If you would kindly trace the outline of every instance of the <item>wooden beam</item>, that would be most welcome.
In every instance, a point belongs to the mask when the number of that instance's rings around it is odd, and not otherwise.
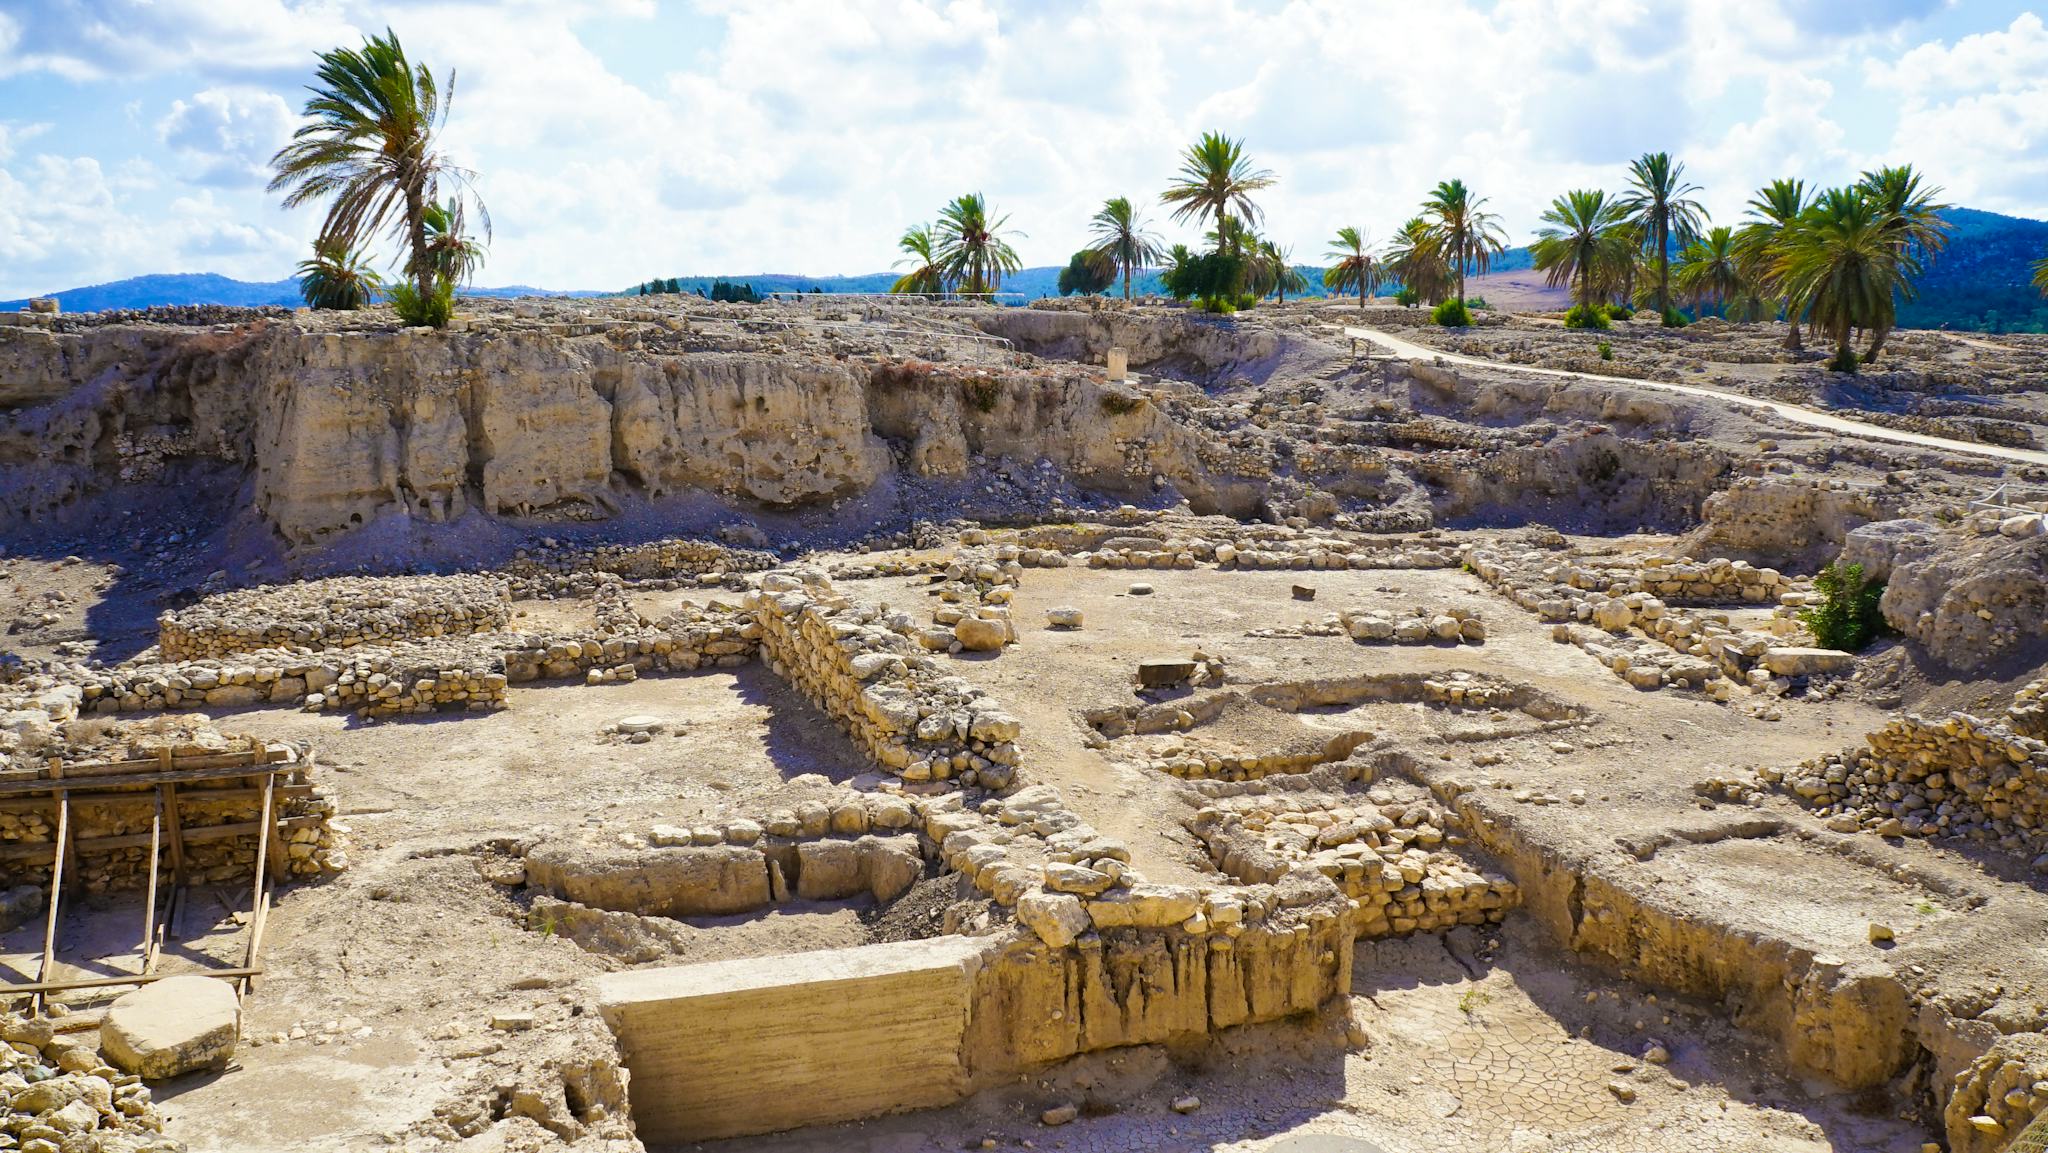
[[[149,868],[146,892],[146,906],[145,927],[142,941],[143,973],[149,973],[155,968],[157,954],[156,921],[157,893],[163,819],[162,793],[155,793],[156,809],[152,819]]]
[[[252,917],[243,968],[252,968],[256,965],[269,908],[271,878],[267,866],[270,859],[271,842],[277,838],[274,816],[274,791],[275,775],[264,778],[262,812],[259,825],[263,832],[258,841],[252,896]],[[242,980],[238,990],[245,995],[253,985],[253,977]]]
[[[147,984],[173,976],[201,976],[240,981],[262,975],[261,965],[253,968],[203,969],[177,973],[162,972],[61,980],[14,985],[0,985],[0,998],[91,988],[100,988],[132,984]]]
[[[159,786],[159,793],[162,798],[167,818],[175,886],[182,889],[186,882],[186,859],[184,838],[177,803],[177,791],[174,783],[166,782]]]
[[[196,826],[182,830],[182,841],[188,844],[256,834],[262,827],[259,822],[250,821],[218,825]],[[90,838],[74,838],[76,851],[90,853],[148,846],[151,842],[150,834],[132,833]],[[40,856],[48,843],[30,842],[0,845],[0,861]],[[273,824],[282,828],[316,827],[322,818],[317,813],[281,819]],[[281,838],[273,838],[273,845],[282,843]]]
[[[172,772],[131,773],[87,779],[66,778],[63,787],[47,778],[23,780],[0,780],[0,795],[12,796],[51,793],[63,788],[73,791],[96,791],[149,786],[164,783],[185,783],[207,780],[223,780],[249,776],[253,773],[267,775],[288,771],[293,767],[289,763],[251,767],[247,765],[176,770]]]
[[[123,792],[88,792],[82,789],[73,789],[75,803],[82,806],[126,807],[154,804],[154,794],[149,791]],[[260,801],[261,789],[256,787],[217,788],[204,788],[188,791],[187,798],[195,802]],[[0,812],[28,813],[54,810],[54,798],[46,796],[0,797]],[[314,796],[315,786],[308,784],[280,784],[277,791],[280,797],[301,798]],[[146,790],[153,781],[126,786]]]
[[[38,984],[48,981],[52,966],[63,887],[63,874],[69,838],[69,799],[60,793],[57,840],[53,854],[51,883],[44,941],[36,979]],[[42,993],[38,990],[34,1007],[39,1013],[42,1008]]]

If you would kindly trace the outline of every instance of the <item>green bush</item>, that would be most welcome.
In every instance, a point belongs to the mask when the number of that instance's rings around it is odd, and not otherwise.
[[[1440,326],[1451,327],[1469,327],[1474,323],[1471,313],[1464,301],[1450,300],[1436,307],[1432,313],[1432,322]]]
[[[1585,305],[1575,305],[1565,313],[1563,324],[1568,328],[1579,329],[1607,329],[1611,327],[1611,323],[1604,311],[1597,307],[1589,307]]]
[[[1420,295],[1414,288],[1402,287],[1395,293],[1394,298],[1397,304],[1403,307],[1414,307],[1420,302]]]
[[[1483,297],[1466,297],[1465,303],[1469,309],[1478,310],[1490,310],[1490,306]]]
[[[1689,322],[1686,317],[1676,308],[1667,308],[1662,314],[1661,318],[1663,327],[1670,328],[1684,328]]]
[[[1828,370],[1853,375],[1857,373],[1859,368],[1859,361],[1857,355],[1852,348],[1844,347],[1838,351],[1836,356],[1830,359],[1827,365]]]
[[[413,283],[403,282],[392,285],[388,295],[395,312],[407,327],[445,328],[452,318],[454,303],[454,286],[452,282],[442,280],[429,296],[422,297]]]
[[[1604,314],[1611,320],[1624,321],[1632,319],[1634,315],[1634,310],[1624,304],[1610,303],[1603,307]]]
[[[1829,563],[1814,579],[1814,588],[1822,597],[1821,604],[1803,609],[1800,616],[1821,646],[1852,652],[1859,651],[1888,629],[1878,606],[1884,589],[1882,584],[1865,579],[1862,565]]]
[[[1604,361],[1613,361],[1613,347],[1611,343],[1607,341],[1600,341],[1597,346],[1599,357]]]

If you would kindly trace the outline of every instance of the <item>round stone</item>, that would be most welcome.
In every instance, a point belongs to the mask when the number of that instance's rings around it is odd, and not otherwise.
[[[622,718],[616,722],[617,731],[627,735],[656,732],[666,724],[661,718],[643,714],[637,714]]]

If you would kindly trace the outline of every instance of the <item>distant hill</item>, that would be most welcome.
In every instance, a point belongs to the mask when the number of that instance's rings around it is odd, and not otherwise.
[[[2031,263],[2048,255],[2048,223],[1958,207],[1947,215],[1955,230],[1950,245],[1917,283],[1917,300],[1900,303],[1901,326],[1999,332],[2048,332],[2048,304],[2031,285]],[[66,312],[209,303],[243,306],[300,304],[296,280],[245,282],[214,274],[158,274],[55,293]],[[1562,308],[1569,302],[1564,293],[1542,286],[1526,247],[1517,247],[1492,261],[1488,278],[1474,278],[1470,291],[1479,297],[1494,292],[1493,304],[1524,308]],[[773,273],[675,277],[682,292],[708,291],[715,278],[751,286],[759,292],[883,293],[896,281],[895,272],[820,277]],[[1028,299],[1056,295],[1060,266],[1031,267],[1005,278],[1002,288]],[[586,297],[618,294],[583,290],[568,292],[523,286],[465,289],[465,295],[500,297],[543,295]],[[1299,266],[1310,285],[1307,296],[1324,296],[1320,268]],[[1160,291],[1157,272],[1134,278],[1133,290],[1144,295]],[[0,312],[25,308],[26,300],[0,301]]]
[[[189,274],[152,274],[104,284],[55,292],[63,312],[87,312],[120,309],[136,309],[172,305],[213,304],[242,307],[278,306],[295,307],[303,303],[296,278],[270,282],[247,282],[212,273]],[[590,291],[566,292],[518,286],[495,288],[465,288],[463,296],[511,297],[531,295],[595,296],[604,294]],[[26,307],[27,299],[0,302],[0,311],[18,311]]]

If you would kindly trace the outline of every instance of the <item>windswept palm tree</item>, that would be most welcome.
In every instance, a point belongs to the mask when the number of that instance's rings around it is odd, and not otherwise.
[[[1855,362],[1851,341],[1856,328],[1873,329],[1893,323],[1896,294],[1912,295],[1906,268],[1887,230],[1887,217],[1876,202],[1852,188],[1828,190],[1803,214],[1783,245],[1777,275],[1796,309],[1808,316],[1816,331],[1824,333],[1835,343],[1834,367],[1852,372]]]
[[[1487,199],[1475,196],[1462,180],[1454,179],[1439,184],[1422,205],[1438,250],[1449,266],[1455,283],[1455,297],[1461,301],[1465,299],[1465,278],[1468,267],[1483,277],[1486,273],[1492,257],[1505,253],[1506,239],[1496,217],[1483,209]]]
[[[1218,222],[1219,254],[1229,235],[1220,223],[1235,214],[1247,225],[1256,225],[1262,215],[1250,195],[1272,186],[1277,181],[1271,172],[1253,167],[1243,150],[1243,142],[1211,131],[1184,152],[1181,167],[1174,183],[1161,195],[1162,202],[1176,206],[1170,217],[1176,221],[1192,221],[1199,225],[1213,218]]]
[[[367,253],[347,245],[338,238],[324,238],[315,241],[313,258],[300,262],[297,268],[301,294],[311,308],[323,310],[357,310],[368,306],[382,287],[381,280],[370,267]]]
[[[1926,262],[1945,250],[1951,227],[1942,215],[1950,206],[1936,201],[1942,189],[1928,186],[1910,164],[1864,172],[1857,186],[1858,191],[1873,202],[1882,217],[1885,235],[1898,254],[1905,276],[1917,276]],[[1892,328],[1889,322],[1873,329],[1871,345],[1864,358],[1866,363],[1877,360]]]
[[[1134,270],[1158,265],[1164,254],[1160,239],[1146,228],[1146,223],[1127,198],[1117,197],[1106,201],[1103,207],[1090,221],[1090,230],[1095,239],[1090,249],[1107,257],[1122,274],[1124,299],[1129,300],[1132,294],[1131,286]]]
[[[1448,297],[1451,281],[1450,270],[1438,237],[1426,217],[1419,216],[1408,220],[1389,242],[1385,257],[1385,268],[1402,287],[1412,291],[1423,301],[1432,305],[1439,304]]]
[[[999,291],[1002,275],[1019,271],[1023,264],[1005,237],[1023,235],[1006,229],[1007,216],[996,216],[980,193],[961,195],[943,209],[935,226],[940,267],[959,292],[982,295]]]
[[[1661,152],[1644,155],[1630,165],[1630,181],[1633,191],[1622,200],[1624,210],[1639,227],[1658,274],[1655,301],[1659,313],[1670,312],[1670,249],[1674,240],[1681,249],[1693,241],[1708,217],[1704,208],[1689,196],[1701,190],[1683,181],[1684,165]]]
[[[1786,314],[1790,329],[1785,347],[1797,351],[1801,346],[1801,316],[1785,292],[1779,276],[1780,261],[1789,236],[1811,204],[1804,181],[1779,178],[1763,188],[1747,203],[1752,217],[1737,233],[1737,246],[1745,277],[1758,293],[1776,298]]]
[[[486,239],[490,234],[490,218],[471,188],[473,173],[452,164],[436,148],[437,135],[445,121],[454,92],[454,72],[448,72],[446,89],[425,64],[412,65],[394,33],[388,29],[382,37],[370,37],[360,49],[339,48],[320,54],[317,81],[303,110],[308,120],[273,157],[270,191],[288,190],[283,203],[288,208],[319,200],[329,201],[320,236],[352,248],[389,228],[410,254],[404,266],[422,298],[434,296],[436,285],[427,232],[427,208],[439,198],[443,181],[476,204]]]
[[[1574,302],[1589,309],[1596,305],[1619,265],[1632,259],[1628,231],[1621,206],[1600,190],[1575,190],[1557,198],[1541,218],[1546,224],[1531,247],[1535,269],[1546,273],[1546,283],[1553,287],[1573,286]]]
[[[1347,226],[1339,229],[1325,257],[1334,262],[1324,273],[1323,282],[1335,295],[1357,290],[1361,309],[1365,308],[1369,297],[1375,295],[1383,274],[1382,266],[1371,251],[1369,241],[1365,233],[1357,227]]]
[[[1677,289],[1697,312],[1710,306],[1725,313],[1731,304],[1753,294],[1751,286],[1744,274],[1733,227],[1719,226],[1711,229],[1682,250],[1672,279]]]
[[[429,202],[425,209],[426,256],[432,274],[438,281],[450,284],[469,284],[485,256],[487,246],[466,232],[464,207],[459,199],[452,197],[445,202]]]
[[[2031,265],[2032,275],[2032,283],[2044,296],[2048,296],[2048,256]]]
[[[944,293],[946,285],[945,275],[939,263],[938,243],[930,226],[918,225],[907,229],[899,239],[898,248],[907,255],[894,263],[892,267],[910,266],[910,270],[891,285],[890,293],[933,295]]]

